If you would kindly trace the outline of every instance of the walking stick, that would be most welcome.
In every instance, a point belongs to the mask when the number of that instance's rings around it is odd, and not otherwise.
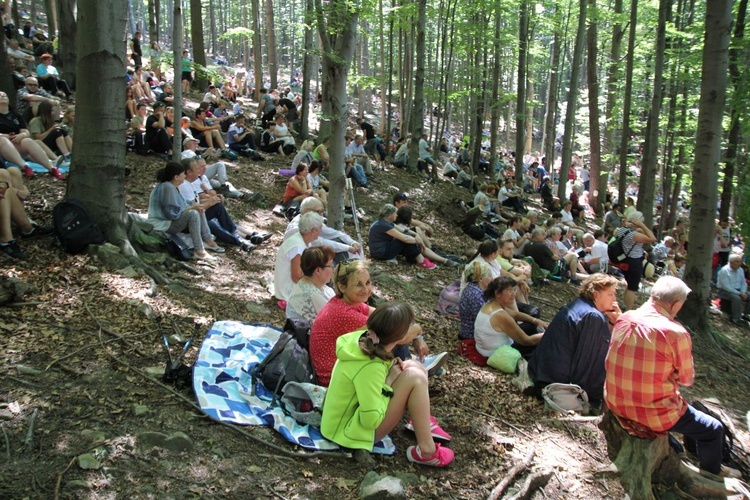
[[[363,242],[360,230],[358,216],[354,194],[354,191],[351,178],[346,178],[346,187],[349,191],[353,220],[357,237],[359,243],[361,248],[363,248]]]

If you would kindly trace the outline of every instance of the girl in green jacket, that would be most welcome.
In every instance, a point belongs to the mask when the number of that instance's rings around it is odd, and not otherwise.
[[[407,304],[400,301],[379,306],[367,320],[367,330],[356,331],[339,337],[336,344],[337,363],[334,367],[323,410],[321,430],[324,437],[345,447],[371,450],[374,444],[389,434],[400,420],[407,408],[412,419],[405,427],[415,432],[418,444],[407,448],[408,461],[436,467],[444,467],[454,460],[453,450],[435,443],[435,439],[450,441],[450,435],[443,431],[430,413],[427,373],[423,365],[417,360],[402,361],[394,357],[392,350],[398,344],[409,344],[422,329],[409,329],[415,319],[414,310]]]

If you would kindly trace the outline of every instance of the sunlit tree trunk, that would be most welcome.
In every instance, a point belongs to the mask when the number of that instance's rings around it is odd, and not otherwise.
[[[493,166],[497,164],[498,158],[497,152],[498,146],[498,129],[500,114],[499,89],[500,81],[500,68],[501,64],[500,57],[501,53],[500,48],[500,37],[502,22],[501,10],[502,4],[501,0],[496,0],[494,4],[495,9],[494,16],[495,23],[494,27],[493,56],[491,96],[490,100],[491,104],[490,145],[490,153],[491,151],[490,164]]]
[[[268,70],[270,78],[270,84],[273,89],[278,88],[278,60],[275,22],[274,17],[273,0],[265,0],[265,25],[267,46],[268,66]]]
[[[517,72],[517,80],[516,113],[515,120],[516,136],[515,147],[516,161],[515,178],[517,185],[522,185],[523,177],[522,168],[525,145],[526,100],[527,67],[528,53],[528,46],[529,42],[528,37],[530,9],[530,4],[529,0],[520,0],[519,7],[518,63]]]
[[[254,64],[255,92],[254,99],[258,100],[260,95],[259,91],[263,86],[263,73],[261,45],[260,16],[260,9],[259,0],[252,0],[252,7],[251,11],[252,17],[253,43],[253,60]]]
[[[745,19],[747,12],[747,0],[741,0],[738,8],[737,19],[734,30],[734,42],[729,54],[729,71],[734,92],[734,98],[731,104],[731,115],[726,156],[724,167],[724,177],[721,195],[720,216],[722,220],[727,218],[730,214],[734,178],[742,127],[741,118],[744,112],[741,102],[742,96],[746,92],[739,68],[739,63],[742,56],[742,41],[744,37]]]
[[[308,139],[309,133],[310,95],[310,80],[313,73],[312,62],[313,37],[314,33],[312,27],[314,19],[314,9],[313,0],[305,0],[305,23],[306,27],[304,33],[304,50],[303,63],[302,102],[300,132],[300,139]]]
[[[199,92],[204,92],[207,90],[208,82],[206,71],[207,64],[205,47],[203,33],[203,28],[201,0],[190,0],[190,13],[191,35],[193,51],[193,57],[195,64],[195,82]]]
[[[554,36],[552,44],[552,50],[550,68],[547,92],[547,98],[544,123],[544,130],[543,153],[545,157],[547,170],[551,173],[555,163],[556,120],[558,104],[561,48],[562,44],[562,19],[560,6],[555,3],[554,24]]]
[[[418,0],[418,20],[416,26],[416,66],[414,82],[414,99],[411,122],[412,142],[409,158],[409,171],[415,171],[417,166],[418,150],[418,143],[423,133],[424,125],[424,95],[425,61],[425,40],[426,18],[426,0]]]
[[[629,28],[628,51],[626,62],[625,85],[623,94],[622,119],[622,129],[621,133],[619,167],[618,198],[619,202],[624,204],[626,195],[629,155],[631,132],[630,120],[633,84],[633,75],[637,20],[637,10],[638,0],[631,0]]]
[[[718,194],[718,178],[727,77],[729,45],[732,19],[732,0],[706,0],[705,34],[702,57],[701,89],[692,182],[692,201],[689,225],[690,244],[684,280],[692,290],[680,313],[680,319],[688,326],[699,332],[708,332],[711,267],[714,241],[715,217]]]
[[[620,68],[620,58],[622,37],[624,33],[619,18],[623,11],[623,0],[615,0],[614,11],[617,18],[613,24],[609,63],[607,73],[607,98],[605,115],[606,119],[604,146],[607,161],[600,166],[598,205],[604,207],[609,186],[609,176],[617,161],[615,137],[619,82],[621,73]],[[597,196],[596,192],[591,196]]]
[[[122,118],[122,108],[108,103],[121,102],[125,85],[125,31],[127,16],[126,4],[117,0],[81,1],[78,7],[78,18],[81,31],[77,46],[78,64],[77,73],[84,75],[97,75],[97,78],[82,78],[78,86],[76,109],[77,118],[71,169],[66,196],[82,200],[99,226],[105,233],[107,240],[119,246],[130,255],[136,254],[129,242],[126,228],[128,219],[125,207],[124,182],[125,171],[124,164],[125,149],[122,143],[125,132],[125,123]]]
[[[589,4],[590,19],[587,36],[587,73],[589,113],[590,154],[589,158],[590,166],[590,193],[588,199],[591,207],[600,217],[604,215],[603,206],[599,206],[598,194],[601,168],[601,136],[599,102],[599,92],[597,34],[598,18],[596,0],[588,0]]]
[[[587,0],[579,0],[579,10],[578,25],[575,43],[571,72],[564,130],[561,164],[560,168],[558,192],[558,197],[562,200],[566,198],[566,185],[568,177],[568,169],[571,165],[573,148],[575,136],[575,116],[577,108],[580,74],[585,43],[587,8]]]
[[[183,14],[180,1],[175,1],[172,13],[172,25],[173,29],[172,33],[173,65],[173,71],[175,75],[181,75],[181,61],[184,44]],[[174,126],[174,130],[172,146],[173,153],[172,158],[173,161],[180,161],[180,155],[182,147],[181,127]],[[174,94],[173,105],[175,117],[182,116],[182,104],[183,100],[182,89],[182,85],[176,83],[173,87]]]
[[[657,27],[657,37],[655,53],[653,91],[647,124],[647,128],[638,194],[637,208],[643,212],[645,225],[652,228],[655,187],[655,181],[657,173],[657,154],[659,150],[659,134],[660,130],[659,123],[663,98],[663,77],[666,43],[666,28],[668,13],[671,8],[671,0],[659,0],[659,17]]]
[[[358,13],[359,9],[357,4],[351,4],[345,0],[330,0],[324,10],[321,0],[315,0],[318,33],[322,44],[322,85],[323,115],[328,117],[328,136],[321,136],[321,141],[330,137],[329,149],[330,191],[328,202],[328,224],[339,229],[343,226],[345,183],[344,161],[345,135],[348,123],[347,108],[347,80],[349,68],[354,54]]]

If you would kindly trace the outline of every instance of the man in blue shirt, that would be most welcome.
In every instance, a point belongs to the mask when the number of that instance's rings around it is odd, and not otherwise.
[[[747,285],[744,272],[741,268],[742,259],[740,255],[734,254],[729,257],[729,262],[719,270],[717,279],[718,295],[721,299],[730,301],[731,305],[731,315],[733,323],[740,326],[745,326],[744,320],[750,319],[750,301],[748,301],[747,289]]]

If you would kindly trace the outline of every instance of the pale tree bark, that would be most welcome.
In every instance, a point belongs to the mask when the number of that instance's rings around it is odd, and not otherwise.
[[[746,90],[746,86],[739,69],[739,65],[742,55],[741,45],[744,37],[745,21],[747,10],[747,0],[740,0],[734,32],[734,42],[729,54],[729,71],[734,92],[733,97],[734,101],[731,105],[731,113],[730,126],[724,170],[724,177],[721,196],[720,219],[724,221],[730,214],[734,179],[742,126],[742,117],[744,110],[740,101]]]
[[[371,75],[370,67],[369,40],[367,34],[369,30],[367,20],[362,21],[362,28],[360,32],[361,46],[361,64],[359,68],[359,75],[367,77]],[[364,107],[364,112],[372,114],[373,110],[371,85],[369,84],[365,86],[363,95]],[[381,51],[383,50],[381,46]]]
[[[598,187],[599,185],[598,202],[599,206],[604,207],[608,190],[609,175],[616,162],[616,153],[615,134],[616,126],[615,121],[617,112],[618,94],[618,85],[620,77],[620,56],[622,39],[624,32],[619,17],[623,11],[623,0],[615,0],[614,7],[614,12],[617,17],[613,25],[609,62],[607,73],[607,98],[605,114],[606,118],[604,147],[608,160],[601,166]]]
[[[494,5],[495,10],[494,17],[493,63],[492,70],[491,102],[490,139],[490,165],[497,165],[498,133],[498,129],[500,114],[500,108],[499,89],[500,81],[501,53],[500,40],[502,21],[501,11],[503,3],[499,0],[495,0]]]
[[[619,172],[618,189],[618,201],[624,206],[626,195],[628,170],[629,170],[628,160],[631,134],[630,119],[633,85],[633,76],[635,45],[637,22],[637,10],[638,0],[631,0],[629,28],[628,51],[626,62],[625,85],[623,95],[621,139],[620,144]]]
[[[390,141],[389,133],[390,109],[390,96],[387,91],[388,89],[388,80],[391,74],[391,68],[386,69],[385,60],[386,47],[384,34],[386,18],[382,15],[378,17],[378,36],[380,48],[379,54],[380,56],[380,85],[381,107],[381,126],[380,133],[387,146]],[[380,12],[383,13],[383,0],[378,0],[378,7]],[[389,21],[392,15],[390,12],[388,16]],[[388,41],[392,41],[392,36],[390,36]]]
[[[47,17],[47,21],[49,33],[50,36],[54,35],[58,35],[58,13],[57,9],[56,0],[44,0],[45,10]]]
[[[61,76],[72,88],[76,88],[76,72],[77,54],[76,50],[77,44],[77,26],[75,10],[76,10],[76,0],[57,0],[59,9],[60,35],[58,50],[58,59],[61,70]]]
[[[205,47],[203,33],[202,6],[201,0],[190,0],[190,13],[191,35],[193,51],[193,56],[195,76],[195,82],[199,92],[204,92],[207,90],[208,82],[206,71],[207,64]]]
[[[150,41],[159,41],[159,17],[160,11],[159,0],[148,0],[148,15],[149,37]]]
[[[647,227],[653,227],[653,214],[655,183],[657,171],[657,154],[659,150],[659,122],[663,97],[663,77],[666,43],[666,28],[668,12],[671,7],[671,0],[659,0],[659,14],[657,28],[657,39],[655,49],[653,92],[648,118],[639,186],[637,208],[643,212],[644,222]]]
[[[313,37],[314,33],[312,27],[314,19],[314,9],[313,0],[305,0],[305,21],[304,44],[303,67],[302,71],[303,75],[302,90],[301,120],[300,129],[300,138],[303,140],[307,139],[309,135],[310,94],[310,80],[313,73],[312,62]]]
[[[533,147],[533,113],[534,109],[531,104],[534,100],[534,82],[532,78],[527,78],[526,93],[526,102],[525,135],[524,154],[531,152]]]
[[[330,137],[329,147],[330,191],[328,202],[328,225],[341,229],[343,225],[345,184],[344,155],[345,144],[344,139],[348,122],[347,93],[347,80],[349,67],[353,58],[359,9],[358,3],[353,4],[346,0],[330,0],[324,10],[322,0],[315,0],[318,33],[322,44],[322,112],[328,124],[328,136],[321,136],[321,141]]]
[[[181,75],[181,61],[184,44],[183,15],[180,1],[175,1],[172,13],[172,25],[173,29],[172,33],[173,65],[173,69],[174,75]],[[175,119],[182,116],[182,104],[183,100],[182,91],[182,85],[177,80],[173,86],[174,96],[173,102],[174,114]],[[174,126],[174,130],[172,146],[173,153],[172,158],[173,161],[180,161],[182,147],[181,126]]]
[[[268,70],[270,78],[270,85],[272,89],[276,89],[278,86],[278,59],[277,50],[276,33],[274,17],[273,0],[265,0],[265,26],[267,46],[267,52]]]
[[[529,42],[528,37],[530,10],[530,4],[529,0],[521,0],[519,4],[519,23],[518,52],[517,85],[515,125],[516,130],[515,153],[515,160],[516,164],[515,175],[516,184],[520,186],[523,181],[523,174],[522,169],[525,144],[526,98],[528,48]]]
[[[601,131],[600,126],[598,65],[597,32],[598,18],[596,0],[589,0],[590,19],[587,36],[587,75],[589,110],[590,156],[590,173],[589,204],[594,212],[601,217],[604,215],[603,206],[599,205],[598,193],[601,167]],[[606,183],[604,189],[606,190]]]
[[[121,107],[110,105],[122,101],[125,84],[125,31],[127,19],[126,3],[114,0],[100,0],[95,2],[81,2],[78,8],[78,20],[82,29],[77,48],[78,60],[78,73],[86,75],[98,75],[98,78],[84,78],[79,82],[76,112],[77,118],[71,169],[66,196],[82,200],[108,240],[122,248],[128,255],[135,256],[135,252],[128,240],[127,230],[128,218],[125,206],[124,180],[125,174],[124,162],[125,150],[122,144],[125,130]]]
[[[424,90],[425,68],[425,40],[426,18],[426,0],[418,0],[418,18],[416,26],[416,66],[414,82],[414,98],[411,119],[412,145],[410,151],[408,166],[409,171],[414,172],[417,166],[418,150],[418,144],[422,136],[424,127]]]
[[[729,44],[732,19],[732,0],[707,0],[704,43],[702,57],[701,90],[692,181],[692,202],[689,226],[690,246],[684,279],[692,290],[680,313],[680,319],[688,326],[699,332],[707,332],[709,328],[708,311],[711,294],[710,285],[712,256],[713,252],[716,207],[718,196],[718,178],[722,133],[722,121],[726,96]]]
[[[573,148],[575,141],[575,116],[577,108],[580,74],[585,43],[587,8],[587,0],[579,0],[579,10],[578,25],[572,62],[568,96],[561,157],[561,163],[559,177],[558,196],[562,202],[566,197],[566,187],[568,176],[568,170],[571,165]]]
[[[261,43],[260,18],[260,7],[259,0],[252,0],[252,7],[251,11],[252,17],[253,43],[253,55],[255,86],[255,92],[254,99],[257,100],[260,98],[260,90],[263,86],[263,79]],[[309,76],[305,75],[306,79]]]
[[[544,122],[544,129],[543,152],[545,159],[545,165],[548,172],[552,173],[555,162],[556,119],[557,113],[559,89],[561,48],[562,44],[562,22],[561,9],[559,5],[555,4],[554,21],[553,19],[554,29],[553,42],[547,93],[547,98]]]

